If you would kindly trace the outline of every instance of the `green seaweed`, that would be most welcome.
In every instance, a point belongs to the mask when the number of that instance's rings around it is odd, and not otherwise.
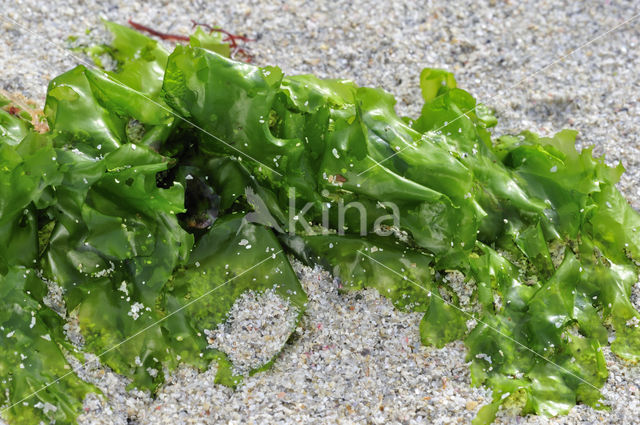
[[[223,322],[237,298],[245,291],[274,289],[303,315],[307,297],[290,264],[291,255],[307,264],[324,266],[340,279],[343,291],[375,288],[402,310],[424,312],[420,327],[422,343],[439,347],[462,338],[467,346],[473,384],[491,387],[494,401],[479,411],[474,424],[491,423],[502,405],[519,408],[520,412],[554,416],[567,413],[577,402],[605,410],[600,390],[608,375],[601,347],[606,346],[625,360],[640,361],[640,315],[630,302],[631,286],[637,282],[640,251],[640,218],[615,187],[623,167],[610,168],[589,149],[575,150],[575,132],[566,130],[547,138],[529,132],[495,137],[491,129],[497,122],[491,110],[458,87],[451,72],[425,68],[419,81],[425,103],[419,118],[398,118],[391,94],[343,80],[322,80],[310,75],[286,76],[276,67],[258,67],[228,59],[228,46],[201,30],[171,53],[138,32],[107,22],[114,42],[87,50],[101,67],[106,54],[118,65],[111,72],[79,66],[51,80],[44,109],[51,131],[38,135],[26,120],[0,110],[0,286],[2,354],[0,364],[3,416],[13,423],[73,423],[85,394],[96,390],[78,379],[64,359],[64,350],[74,350],[62,331],[64,320],[43,304],[47,281],[63,287],[66,309],[77,314],[86,352],[97,354],[106,366],[132,379],[131,386],[155,391],[164,379],[162,370],[185,362],[201,369],[217,363],[216,382],[234,387],[241,382],[225,352],[208,349],[202,332]],[[476,309],[460,302],[459,284],[471,289]],[[28,355],[29,367],[22,369],[13,352]],[[446,276],[454,271],[465,278],[454,285]],[[250,373],[267,369],[273,358]]]

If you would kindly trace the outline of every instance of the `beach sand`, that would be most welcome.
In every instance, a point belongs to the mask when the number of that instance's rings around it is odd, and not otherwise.
[[[580,146],[595,145],[595,154],[604,154],[612,165],[621,160],[627,170],[618,186],[636,209],[640,206],[640,18],[609,31],[640,12],[640,6],[634,1],[604,1],[566,2],[551,0],[514,2],[493,0],[463,1],[301,1],[285,2],[263,1],[224,2],[218,1],[163,2],[78,0],[18,1],[0,0],[2,14],[19,22],[19,26],[0,18],[0,89],[24,95],[42,106],[48,80],[77,64],[64,48],[69,36],[84,34],[88,28],[99,34],[100,18],[124,24],[129,19],[169,32],[189,34],[192,20],[213,24],[257,39],[249,44],[256,65],[279,65],[286,74],[311,73],[324,78],[350,79],[361,85],[381,87],[396,96],[399,115],[416,116],[422,106],[418,76],[423,67],[443,68],[454,72],[459,86],[497,111],[499,123],[494,135],[529,130],[548,136],[564,128],[578,129]],[[338,293],[338,283],[325,271],[295,265],[310,301],[301,324],[271,369],[247,378],[237,391],[214,384],[215,369],[200,374],[187,366],[176,370],[153,400],[143,392],[125,390],[126,380],[101,367],[77,369],[80,375],[99,386],[105,396],[87,396],[81,424],[338,423],[371,423],[434,424],[469,423],[479,408],[491,399],[490,389],[471,387],[463,342],[453,343],[440,350],[421,346],[418,331],[420,314],[399,312],[373,289],[346,295]],[[580,405],[567,416],[558,418],[520,417],[501,411],[497,423],[559,424],[638,423],[640,415],[640,367],[627,365],[605,349],[610,376],[603,390],[612,410],[602,412]],[[237,349],[248,350],[251,335],[238,333]],[[633,295],[636,307],[640,307],[640,286],[636,284]],[[47,44],[36,33],[57,45]]]

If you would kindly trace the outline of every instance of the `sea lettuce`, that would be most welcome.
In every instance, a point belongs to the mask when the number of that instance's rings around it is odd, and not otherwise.
[[[418,79],[425,104],[418,118],[397,117],[394,97],[380,89],[361,87],[347,80],[322,80],[310,75],[285,76],[277,66],[258,67],[228,59],[229,49],[217,34],[198,29],[187,45],[178,45],[171,54],[149,37],[107,21],[114,38],[110,44],[86,48],[99,67],[79,66],[51,80],[44,109],[50,130],[39,135],[26,120],[0,109],[0,291],[1,296],[0,337],[6,339],[0,369],[4,394],[2,415],[15,423],[73,422],[85,394],[96,390],[70,371],[64,352],[98,354],[105,365],[131,379],[131,386],[154,391],[164,380],[163,372],[185,362],[201,368],[217,363],[219,383],[235,387],[244,377],[235,375],[227,353],[209,349],[202,331],[223,323],[236,300],[246,291],[271,290],[289,301],[301,318],[308,299],[290,263],[292,258],[325,267],[340,279],[342,291],[375,288],[399,309],[424,313],[419,327],[422,343],[439,347],[460,338],[466,342],[473,384],[491,387],[494,401],[481,409],[474,423],[491,423],[501,405],[517,406],[523,414],[565,415],[577,402],[606,409],[599,390],[608,376],[602,346],[629,361],[640,361],[640,317],[629,298],[638,276],[640,217],[614,187],[623,170],[575,148],[576,133],[566,129],[549,138],[530,133],[495,136],[491,129],[497,122],[492,110],[458,87],[451,72],[425,68]],[[43,303],[48,287],[62,287],[65,312],[77,317],[81,337],[80,346],[72,346],[63,331],[64,319]],[[23,370],[12,352],[25,352],[34,366]],[[23,406],[22,399],[51,382]],[[270,366],[273,358],[250,373]],[[459,291],[473,293],[464,301]]]

